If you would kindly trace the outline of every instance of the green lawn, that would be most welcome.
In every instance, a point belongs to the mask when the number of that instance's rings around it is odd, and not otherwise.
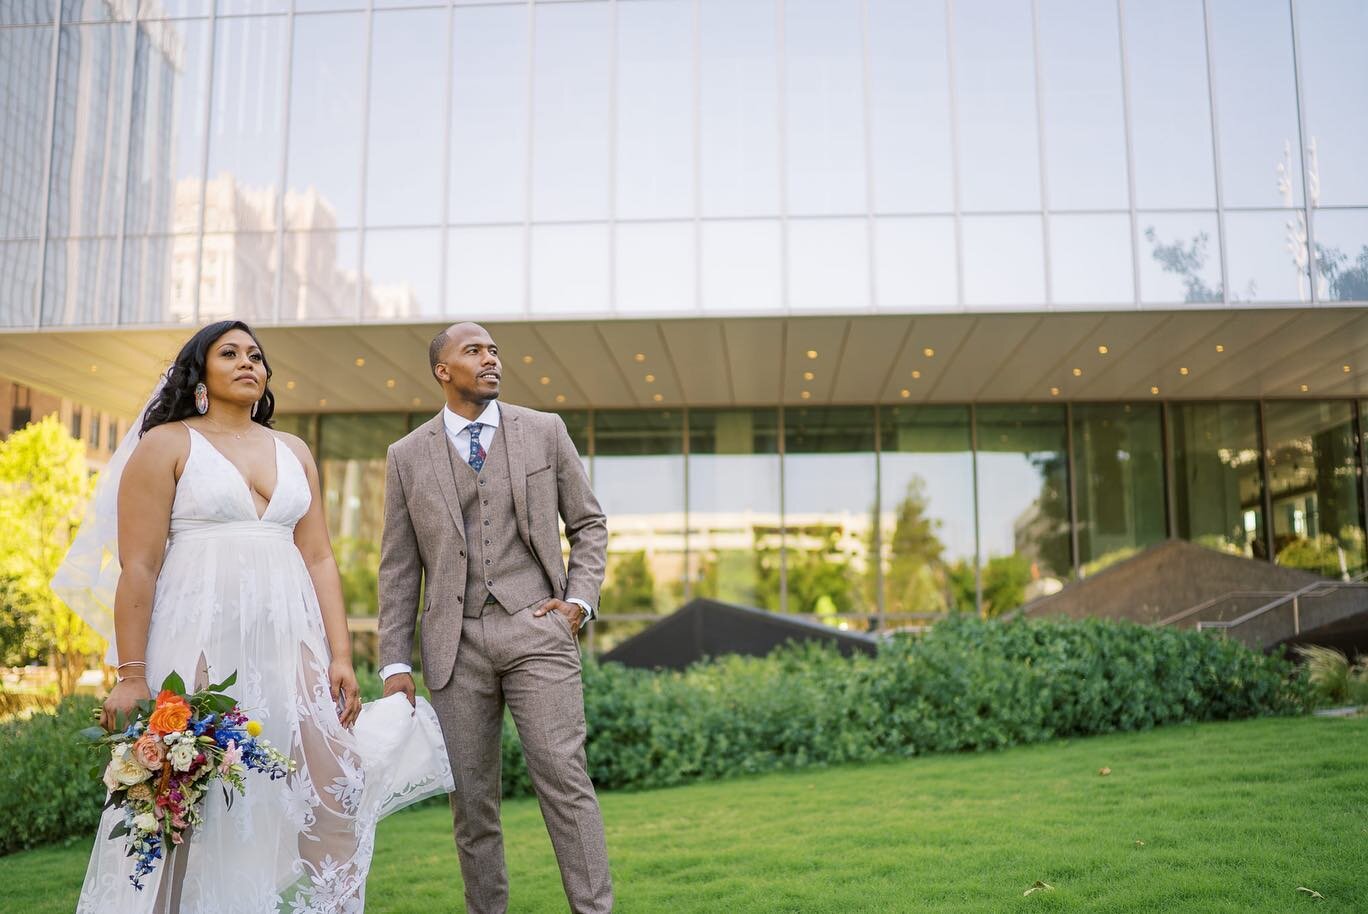
[[[667,790],[610,794],[602,798],[620,912],[988,912],[1020,910],[1110,912],[1368,911],[1368,719],[1334,720],[1303,718],[1208,724],[1026,747],[990,754],[935,756],[893,763],[762,776]],[[461,909],[459,876],[446,808],[426,807],[395,815],[382,824],[368,896],[370,914],[433,914]],[[0,858],[0,910],[40,913],[72,911],[90,843],[82,842]],[[535,801],[519,800],[504,806],[513,912],[564,911],[557,871]],[[1054,889],[1022,896],[1039,879]],[[1297,890],[1300,885],[1323,893],[1324,901]]]

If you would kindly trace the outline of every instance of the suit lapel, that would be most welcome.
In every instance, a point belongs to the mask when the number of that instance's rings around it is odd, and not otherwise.
[[[450,448],[443,419],[443,414],[439,413],[436,418],[427,424],[428,434],[428,453],[441,495],[446,504],[458,534],[464,539],[464,525],[459,496],[452,470]]]
[[[519,533],[524,542],[531,546],[526,498],[526,469],[523,434],[516,410],[501,403],[501,430],[504,436],[505,452],[508,462],[511,491],[515,509],[515,517]]]

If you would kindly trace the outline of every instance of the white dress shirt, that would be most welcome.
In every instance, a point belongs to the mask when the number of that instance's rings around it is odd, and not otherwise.
[[[469,428],[473,423],[451,410],[448,405],[443,410],[443,420],[446,433],[459,455],[468,461],[471,449]],[[488,454],[496,430],[500,423],[500,413],[498,400],[491,400],[489,404],[475,421],[482,425],[479,438],[481,447]],[[397,673],[412,673],[411,665],[404,663],[393,663],[382,668],[378,674],[382,681]],[[584,609],[583,625],[595,617],[595,610],[581,599],[569,598],[567,602],[575,603]]]

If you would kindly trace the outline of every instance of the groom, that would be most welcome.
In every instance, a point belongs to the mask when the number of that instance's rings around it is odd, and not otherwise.
[[[483,327],[459,322],[436,336],[429,347],[430,368],[446,395],[445,409],[388,449],[384,525],[379,576],[379,633],[384,695],[402,692],[413,702],[415,688],[410,666],[418,603],[422,593],[421,653],[424,677],[445,738],[457,789],[450,797],[468,913],[506,912],[508,887],[500,820],[501,729],[505,702],[511,711],[560,868],[564,889],[573,912],[610,912],[613,901],[602,819],[584,755],[586,732],[577,634],[582,622],[593,617],[605,568],[606,523],[575,448],[560,417],[498,402],[501,368],[497,346]],[[562,559],[558,513],[570,543],[568,569]]]

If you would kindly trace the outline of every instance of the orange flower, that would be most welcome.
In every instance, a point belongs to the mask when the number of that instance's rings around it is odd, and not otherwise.
[[[158,696],[155,708],[148,722],[148,731],[161,735],[182,730],[188,722],[192,712],[190,707],[183,697],[170,690],[164,690]]]

